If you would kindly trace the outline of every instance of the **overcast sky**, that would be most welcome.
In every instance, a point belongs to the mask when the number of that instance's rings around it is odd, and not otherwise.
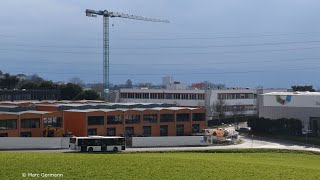
[[[190,84],[207,80],[216,83],[224,83],[228,86],[255,87],[259,86],[270,87],[289,87],[296,84],[310,84],[320,88],[318,78],[320,54],[320,47],[319,0],[208,0],[110,0],[106,1],[98,0],[1,0],[0,7],[0,70],[15,74],[20,73],[31,74],[36,73],[47,79],[57,81],[66,81],[72,77],[79,77],[87,83],[96,82],[102,82],[102,17],[92,18],[85,17],[85,9],[105,10],[171,20],[170,24],[139,21],[118,18],[110,20],[110,82],[118,84],[130,79],[135,83],[144,82],[161,83],[161,77],[168,75],[173,76],[175,80]]]

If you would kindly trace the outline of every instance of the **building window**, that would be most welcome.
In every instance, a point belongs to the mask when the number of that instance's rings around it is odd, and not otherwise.
[[[44,127],[50,126],[53,127],[63,127],[62,123],[63,125],[62,117],[46,117],[48,118],[43,118],[43,123]]]
[[[200,125],[198,124],[192,124],[192,133],[199,133],[200,131]]]
[[[121,116],[120,115],[117,115],[113,116],[107,116],[107,124],[122,124]]]
[[[134,134],[134,128],[132,127],[126,127],[125,130],[126,135],[130,137]]]
[[[107,128],[107,136],[115,136],[116,134],[116,128]]]
[[[97,135],[97,129],[95,128],[90,128],[92,129],[88,129],[88,136],[93,136]]]
[[[125,115],[125,123],[128,124],[140,123],[140,115]]]
[[[128,97],[129,99],[133,99],[134,97],[134,93],[128,93]]]
[[[174,122],[174,114],[160,114],[160,122]]]
[[[193,113],[192,116],[192,121],[205,121],[205,113]]]
[[[176,135],[179,136],[183,136],[184,134],[184,125],[176,125]]]
[[[163,93],[159,93],[158,95],[158,99],[165,99],[165,94]]]
[[[8,137],[8,133],[0,133],[0,137]]]
[[[197,99],[197,94],[190,94],[190,99]]]
[[[17,121],[16,119],[12,119],[10,120],[0,120],[0,130],[6,130],[17,129]]]
[[[30,119],[21,119],[21,128],[40,128],[40,119],[38,118],[34,118]]]
[[[173,94],[166,94],[165,98],[166,96],[166,99],[173,99]]]
[[[143,126],[143,135],[147,136],[151,136],[151,126]]]
[[[142,93],[142,99],[149,99],[149,93]]]
[[[157,114],[144,114],[143,117],[143,121],[146,123],[157,123]]]
[[[21,132],[20,135],[20,137],[32,137],[32,133],[30,132]]]
[[[200,100],[204,100],[205,99],[205,95],[203,94],[198,94],[198,99]]]
[[[88,116],[88,125],[104,125],[104,116]]]
[[[188,96],[188,94],[181,94],[181,99],[189,99]]]
[[[121,93],[121,98],[128,98],[128,93]]]
[[[249,93],[218,93],[218,99],[255,99],[257,98],[256,95],[257,94]]]
[[[135,93],[135,99],[141,99],[142,97],[142,93]]]
[[[155,93],[151,93],[150,95],[150,99],[158,99],[157,94]]]
[[[160,125],[160,136],[168,136],[168,125]]]
[[[190,114],[188,113],[180,113],[182,114],[177,114],[176,116],[176,120],[177,122],[188,121],[190,120]]]
[[[173,94],[173,99],[180,99],[180,94]]]

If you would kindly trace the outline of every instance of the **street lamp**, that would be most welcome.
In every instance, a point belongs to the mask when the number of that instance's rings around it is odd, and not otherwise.
[[[237,111],[236,110],[236,106],[234,106],[233,109],[234,109],[234,113],[235,123],[235,130],[237,130],[237,127],[236,129],[237,125],[236,117]]]

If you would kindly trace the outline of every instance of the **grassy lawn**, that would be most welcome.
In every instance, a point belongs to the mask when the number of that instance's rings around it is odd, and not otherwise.
[[[266,152],[259,152],[243,153],[242,150],[236,153],[229,151],[228,153],[220,152],[216,153],[210,152],[178,152],[156,153],[129,153],[107,154],[56,153],[41,153],[19,152],[0,152],[1,165],[0,170],[0,179],[22,179],[22,173],[62,173],[66,179],[87,179],[91,178],[98,179],[254,179],[318,179],[320,176],[320,154],[292,152],[288,153]]]

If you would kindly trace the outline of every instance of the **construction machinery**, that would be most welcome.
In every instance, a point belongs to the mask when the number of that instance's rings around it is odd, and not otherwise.
[[[109,100],[109,90],[110,86],[109,77],[109,17],[113,18],[117,17],[120,18],[124,18],[138,20],[156,22],[169,23],[169,21],[168,20],[164,20],[145,17],[133,15],[126,14],[104,10],[97,11],[89,9],[86,9],[86,16],[91,17],[103,16],[103,90],[102,95],[105,100]]]
[[[66,133],[65,130],[63,128],[57,127],[53,127],[49,125],[45,127],[43,131],[43,136],[46,137],[71,137],[72,135],[72,133],[67,131]]]

